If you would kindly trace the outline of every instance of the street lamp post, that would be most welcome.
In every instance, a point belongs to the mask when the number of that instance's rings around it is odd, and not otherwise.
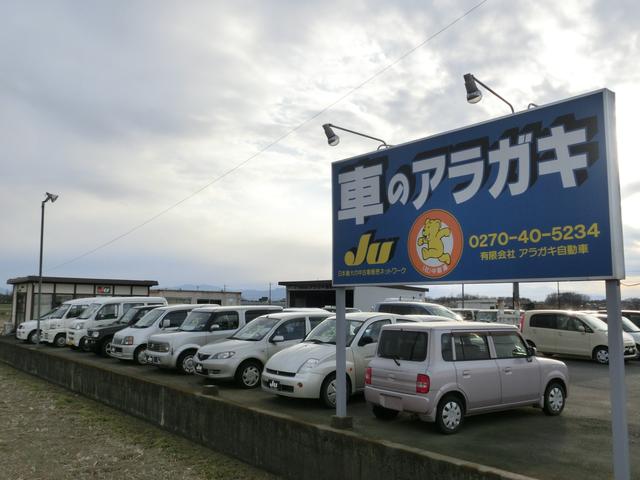
[[[53,204],[57,199],[59,195],[52,194],[46,191],[46,197],[41,203],[41,224],[40,239],[39,262],[39,273],[38,296],[37,321],[36,336],[36,345],[39,345],[40,341],[40,328],[41,306],[42,275],[43,251],[44,220],[45,207],[45,203],[49,201]]]

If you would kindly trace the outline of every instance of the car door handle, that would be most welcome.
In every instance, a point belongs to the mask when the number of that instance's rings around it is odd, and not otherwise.
[[[512,368],[510,367],[505,367],[504,370],[505,373],[510,374],[512,372]]]
[[[469,370],[463,370],[462,374],[464,378],[470,378],[471,374],[471,371]]]

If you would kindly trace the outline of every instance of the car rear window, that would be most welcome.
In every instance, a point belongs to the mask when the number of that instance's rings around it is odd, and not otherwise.
[[[398,360],[413,361],[424,361],[427,355],[428,335],[426,332],[405,331],[395,330],[382,331],[378,351],[378,356],[384,358],[390,358]]]

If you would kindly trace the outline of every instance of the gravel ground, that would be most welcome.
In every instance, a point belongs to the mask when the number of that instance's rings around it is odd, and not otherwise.
[[[279,478],[234,459],[197,445],[137,419],[19,371],[0,362],[0,479],[25,480],[48,479],[162,479],[187,479],[191,480],[210,479],[275,479]]]

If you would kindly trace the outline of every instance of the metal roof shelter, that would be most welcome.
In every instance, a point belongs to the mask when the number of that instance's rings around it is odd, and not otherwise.
[[[100,296],[148,296],[150,287],[159,285],[157,281],[153,280],[112,279],[96,278],[58,277],[42,276],[42,299],[41,312],[45,313],[65,301],[77,298]],[[12,312],[11,322],[15,327],[20,323],[35,317],[38,305],[38,288],[39,276],[35,275],[8,279],[6,284],[13,285]]]

